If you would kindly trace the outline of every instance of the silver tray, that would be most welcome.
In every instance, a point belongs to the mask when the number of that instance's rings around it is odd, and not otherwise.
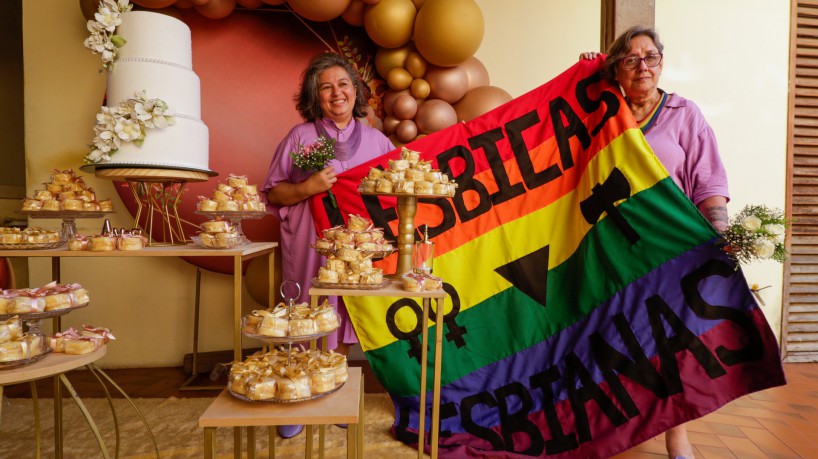
[[[276,403],[283,404],[296,403],[321,398],[336,392],[345,384],[345,382],[339,385],[338,385],[331,391],[313,395],[309,397],[291,400],[283,400],[276,397],[270,399],[258,400],[252,400],[243,395],[233,392],[228,385],[227,391],[234,397],[245,402],[256,403]]]
[[[86,307],[89,303],[83,304],[71,307],[47,311],[30,313],[22,313],[0,314],[0,320],[7,320],[17,316],[19,320],[31,321],[32,320],[38,320],[62,316],[78,309]]]
[[[26,210],[20,212],[34,219],[57,218],[99,218],[105,216],[103,215],[114,213],[113,211],[67,211],[63,210],[57,211],[24,211]]]
[[[241,332],[246,337],[261,341],[268,343],[279,344],[285,344],[316,340],[336,331],[337,329],[325,332],[321,332],[316,334],[293,336],[277,337],[262,335],[251,334],[244,331]]]
[[[249,211],[198,211],[198,210],[194,213],[201,215],[211,217],[220,217],[227,218],[232,220],[239,219],[259,219],[264,217],[268,213],[264,212],[255,211],[257,212]]]
[[[384,258],[398,251],[394,248],[390,250],[369,251],[357,250],[365,257],[370,257],[376,259]],[[309,246],[312,248],[320,255],[327,257],[336,255],[336,249],[322,249],[316,248],[314,244]]]
[[[27,365],[38,361],[44,358],[45,356],[53,351],[51,348],[46,345],[46,348],[39,354],[33,357],[26,359],[12,361],[6,362],[0,362],[0,370],[15,368],[21,366]]]
[[[37,243],[22,243],[14,244],[0,243],[0,250],[15,250],[48,249],[52,249],[57,248],[65,244],[65,241],[55,241],[57,242]]]
[[[386,278],[379,284],[353,284],[331,283],[319,282],[316,277],[311,280],[313,287],[332,289],[366,290],[378,290],[386,287],[391,284],[391,280]]]

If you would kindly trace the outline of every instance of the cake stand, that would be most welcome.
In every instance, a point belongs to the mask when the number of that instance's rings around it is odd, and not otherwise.
[[[110,211],[41,211],[20,211],[24,214],[33,219],[62,219],[61,235],[61,239],[64,243],[78,234],[76,227],[75,220],[78,219],[100,218],[107,214],[114,213]]]
[[[50,318],[60,317],[74,311],[74,310],[86,307],[90,303],[85,303],[80,305],[59,309],[41,312],[5,314],[0,314],[0,321],[7,320],[16,317],[25,322],[28,328],[28,333],[37,334],[42,334],[41,327],[41,321]]]
[[[240,211],[197,211],[194,213],[208,217],[210,219],[222,218],[230,220],[237,232],[240,239],[247,243],[251,242],[244,235],[241,225],[241,221],[244,219],[262,219],[266,214],[266,212]]]
[[[415,229],[414,220],[417,210],[418,198],[451,198],[451,195],[431,194],[381,193],[360,191],[362,195],[381,196],[392,196],[397,197],[397,205],[399,221],[398,228],[399,233],[397,238],[398,254],[397,268],[394,277],[400,279],[403,275],[412,271],[412,256],[414,241],[414,235]]]
[[[127,182],[137,205],[137,209],[133,227],[142,229],[149,239],[146,246],[165,246],[186,245],[188,241],[184,233],[181,219],[177,207],[187,182],[207,181],[215,172],[210,171],[119,166],[86,165],[80,168],[94,166],[95,175],[100,178]],[[162,236],[162,241],[156,241],[154,234]]]

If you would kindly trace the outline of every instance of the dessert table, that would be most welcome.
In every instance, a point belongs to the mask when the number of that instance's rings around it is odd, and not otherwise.
[[[428,324],[431,300],[435,301],[436,310],[442,310],[447,293],[443,290],[412,292],[403,289],[401,281],[393,279],[391,283],[384,288],[376,289],[325,288],[311,287],[309,291],[313,308],[317,305],[318,299],[322,296],[341,296],[415,298],[422,299],[423,306],[422,323]],[[440,415],[440,393],[442,358],[443,328],[442,323],[437,325],[435,336],[435,350],[434,354],[431,423],[431,436],[430,457],[434,459],[438,458],[438,450]],[[419,405],[420,409],[419,426],[418,459],[422,459],[424,455],[425,413],[426,401],[428,354],[428,327],[424,326],[422,330],[421,355],[420,380]]]
[[[106,355],[106,347],[103,346],[93,352],[81,355],[69,355],[58,353],[51,353],[44,358],[33,363],[0,371],[0,400],[2,396],[2,386],[27,382],[31,382],[34,411],[36,448],[35,453],[37,458],[41,458],[41,429],[39,419],[39,407],[36,389],[34,381],[53,376],[55,387],[54,412],[54,441],[55,447],[54,458],[59,459],[63,458],[62,403],[61,391],[57,390],[62,384],[74,400],[88,423],[98,443],[102,456],[107,459],[111,457],[94,421],[68,379],[64,374],[68,371],[83,367],[103,377],[127,399],[138,413],[149,434],[158,459],[159,455],[158,446],[151,430],[145,419],[127,395],[99,368],[93,363]],[[119,429],[116,414],[113,410],[113,404],[110,404],[112,410],[113,420],[116,431],[116,449],[114,457],[119,457]],[[104,382],[100,378],[100,383],[105,387]]]
[[[140,257],[232,257],[234,266],[233,283],[233,316],[234,360],[241,360],[242,351],[241,347],[242,291],[242,262],[264,255],[268,256],[270,278],[274,272],[276,242],[253,242],[227,249],[208,249],[191,244],[172,246],[147,246],[143,250],[125,251],[118,250],[101,252],[81,251],[71,251],[64,248],[31,250],[4,250],[0,252],[0,256],[11,257],[48,257],[52,259],[52,279],[60,283],[60,259],[65,258],[94,258],[117,257],[125,258]],[[189,381],[196,377],[196,360],[198,344],[198,320],[200,271],[197,275],[193,353],[193,373]],[[55,330],[61,329],[59,318],[55,318]],[[271,281],[269,297],[274,298],[273,286]],[[212,387],[201,387],[208,389]]]

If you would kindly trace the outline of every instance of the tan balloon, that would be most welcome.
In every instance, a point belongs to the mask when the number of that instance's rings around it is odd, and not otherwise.
[[[190,0],[177,0],[177,1],[174,5],[175,8],[182,9],[189,9],[193,7],[194,5],[192,1]]]
[[[472,56],[459,66],[466,72],[468,79],[468,89],[470,90],[476,87],[483,86],[490,86],[490,80],[488,72],[486,68],[480,60],[473,56]]]
[[[430,87],[430,92],[429,97],[440,99],[452,104],[458,101],[466,94],[468,87],[468,78],[466,72],[460,66],[450,67],[444,67],[430,66],[424,78],[428,83]]]
[[[262,0],[265,4],[272,5],[280,5],[285,3],[287,1],[285,0]]]
[[[381,77],[385,79],[392,68],[397,67],[404,67],[405,62],[408,55],[412,49],[409,45],[404,47],[394,48],[378,48],[375,55],[375,66],[378,73]]]
[[[394,67],[388,72],[386,80],[391,89],[397,90],[401,90],[408,89],[411,84],[413,79],[407,70],[401,67]]]
[[[393,134],[396,130],[401,121],[392,115],[387,115],[383,121],[383,131],[387,134]]]
[[[191,4],[192,2],[194,6],[204,6],[208,4],[210,0],[191,0]]]
[[[412,36],[414,23],[417,10],[411,0],[382,0],[376,4],[366,8],[364,15],[364,26],[369,38],[379,46],[386,48],[396,48],[407,44]]]
[[[395,134],[392,134],[388,136],[388,138],[393,145],[398,148],[402,147],[405,144],[399,140]]]
[[[264,4],[262,0],[237,0],[238,5],[245,8],[253,9],[262,7]],[[178,7],[178,3],[177,1],[177,5]]]
[[[394,101],[392,110],[395,117],[400,120],[409,120],[415,117],[417,113],[418,107],[417,101],[415,99],[411,94],[403,94]]]
[[[370,5],[374,5],[378,3],[379,3],[380,0],[363,0],[363,2]]]
[[[364,20],[364,13],[366,5],[362,0],[352,0],[346,10],[341,14],[341,18],[346,22],[351,25],[356,26],[363,26]]]
[[[422,78],[427,70],[427,63],[423,58],[418,52],[413,50],[409,52],[407,56],[405,61],[404,66],[414,78]]]
[[[455,66],[465,61],[475,53],[482,42],[484,31],[484,20],[479,7],[474,0],[426,0],[418,13],[415,21],[413,38],[417,49],[429,63],[443,67]]]
[[[209,0],[208,3],[203,6],[195,6],[196,10],[202,15],[211,19],[221,19],[232,13],[236,5],[236,0]]]
[[[415,139],[418,133],[418,128],[415,122],[407,119],[400,122],[400,123],[397,127],[395,134],[398,139],[402,142],[406,143],[410,142]]]
[[[426,0],[412,0],[416,8],[420,9],[423,4],[424,4]]]
[[[429,134],[453,125],[457,122],[457,115],[451,104],[439,99],[427,99],[419,108],[415,121],[420,132],[425,134]]]
[[[407,94],[411,93],[407,90],[398,91],[390,89],[387,89],[384,95],[382,100],[384,111],[388,114],[393,114],[393,106],[397,98],[403,94]]]
[[[468,91],[464,97],[454,106],[457,116],[458,121],[469,121],[503,104],[512,100],[511,95],[503,89],[492,86],[481,86]]]
[[[414,79],[410,87],[410,91],[413,97],[420,99],[424,99],[428,97],[431,91],[430,85],[426,80],[422,79]]]
[[[299,15],[311,21],[322,22],[328,21],[338,17],[347,9],[351,0],[288,0],[289,6]]]

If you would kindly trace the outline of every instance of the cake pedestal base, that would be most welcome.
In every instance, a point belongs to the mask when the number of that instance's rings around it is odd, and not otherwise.
[[[149,240],[146,246],[165,246],[184,245],[189,242],[184,233],[182,223],[177,207],[187,182],[208,181],[209,175],[203,172],[167,169],[119,168],[98,168],[95,172],[97,177],[120,181],[126,181],[137,204],[137,210],[134,221],[134,228],[141,228]],[[154,239],[160,235],[161,241]]]

